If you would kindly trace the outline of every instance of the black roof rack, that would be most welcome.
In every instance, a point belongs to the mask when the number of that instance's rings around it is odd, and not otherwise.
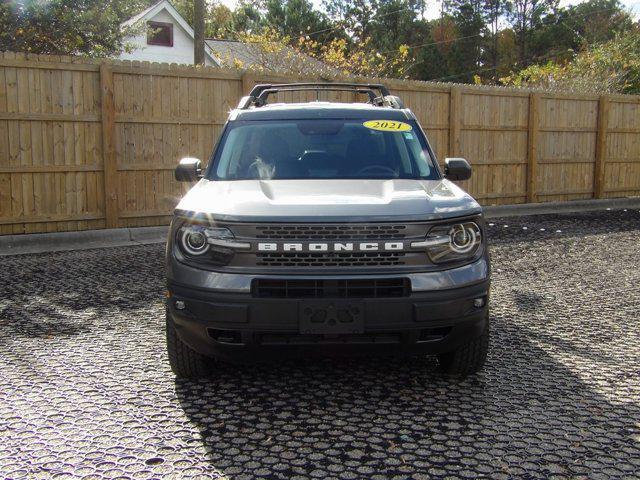
[[[400,109],[405,107],[399,97],[391,95],[388,89],[382,84],[335,83],[323,82],[325,83],[300,83],[278,84],[266,84],[256,85],[251,91],[249,95],[242,98],[237,108],[240,109],[246,109],[250,107],[261,107],[266,105],[268,96],[283,91],[315,91],[318,95],[320,91],[349,91],[368,95],[370,104],[378,106],[385,106]]]

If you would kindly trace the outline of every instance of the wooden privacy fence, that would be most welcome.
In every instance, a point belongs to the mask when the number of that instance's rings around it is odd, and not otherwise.
[[[175,204],[188,187],[173,180],[173,170],[180,157],[190,155],[206,160],[231,108],[255,83],[301,80],[268,74],[244,74],[240,71],[131,62],[103,62],[78,58],[0,53],[0,234],[75,230],[167,224]],[[464,156],[474,167],[473,177],[462,185],[484,205],[640,195],[640,97],[616,95],[575,95],[499,88],[384,80],[416,114],[427,133],[441,162],[447,156]],[[337,93],[329,98],[352,101],[351,94]],[[285,94],[281,100],[293,101],[307,94]]]

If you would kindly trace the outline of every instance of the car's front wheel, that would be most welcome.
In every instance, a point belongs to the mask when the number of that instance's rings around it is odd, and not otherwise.
[[[166,341],[169,360],[170,365],[173,372],[178,378],[197,378],[204,377],[210,374],[212,368],[213,360],[193,350],[181,340],[177,334],[174,323],[168,308],[166,310]]]
[[[438,355],[438,359],[441,369],[448,374],[460,376],[466,376],[478,372],[485,364],[489,346],[489,319],[487,314],[484,331],[481,335],[466,342],[455,350]]]

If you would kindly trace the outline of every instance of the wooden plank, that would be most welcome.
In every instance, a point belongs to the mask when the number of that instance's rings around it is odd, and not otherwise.
[[[242,90],[241,95],[244,96],[249,95],[250,91],[256,84],[257,80],[255,75],[249,71],[245,71],[242,75],[241,79],[242,85]]]
[[[83,130],[85,139],[83,156],[84,166],[89,166],[98,160],[95,156],[95,139],[93,130],[97,125],[85,123],[81,127]],[[86,196],[86,212],[98,212],[97,201],[98,192],[97,189],[97,176],[96,171],[87,172],[85,176]],[[96,73],[82,73],[82,100],[84,113],[94,111],[93,98],[93,91]],[[94,166],[100,167],[98,164]]]
[[[0,114],[7,111],[7,92],[5,84],[5,68],[0,68]]]
[[[632,128],[609,128],[606,133],[617,133],[636,134],[640,134],[640,129]]]
[[[96,115],[90,114],[65,114],[43,113],[31,113],[0,113],[0,120],[32,121],[49,121],[72,122],[99,122],[100,118]]]
[[[6,217],[0,218],[0,224],[4,225],[21,223],[23,224],[40,223],[57,222],[80,221],[94,220],[104,218],[98,214],[70,214],[64,213],[62,214],[52,214],[36,216],[12,217]]]
[[[78,189],[76,175],[72,173],[62,175],[63,181],[63,191],[65,198],[66,212],[70,215],[78,214],[77,197],[76,193]],[[73,72],[69,70],[61,71],[62,87],[62,112],[65,114],[73,114]],[[62,123],[63,133],[62,137],[64,148],[64,164],[75,164],[74,124],[67,122]],[[75,230],[79,227],[75,223],[72,228]]]
[[[173,67],[165,64],[160,66],[142,67],[112,65],[113,72],[119,74],[143,75],[143,74],[167,77],[199,78],[227,80],[240,80],[242,75],[238,72],[227,71],[219,69],[208,68],[193,70],[186,69],[182,70],[185,67],[177,66]]]
[[[142,218],[147,217],[170,216],[173,214],[173,208],[168,208],[165,210],[150,210],[130,211],[121,213],[121,218]]]
[[[618,94],[608,94],[610,101],[617,103],[625,103],[640,104],[640,95]]]
[[[31,129],[31,125],[27,122],[18,121],[19,135],[19,139],[18,137],[20,165],[24,167],[33,165],[33,157],[32,153],[33,141]],[[23,113],[27,113],[31,112],[31,98],[32,94],[29,83],[29,69],[17,69],[17,88],[18,96],[17,100],[18,112]],[[35,207],[35,197],[33,175],[29,173],[18,175],[22,183],[22,199],[23,215],[27,216],[37,214]],[[16,58],[24,58],[24,54],[16,54]],[[25,233],[32,233],[29,228],[25,227]]]
[[[24,166],[20,165],[16,166],[0,166],[0,173],[48,173],[59,172],[63,173],[68,172],[89,172],[102,171],[103,169],[101,165],[89,164],[81,164],[77,165],[30,165]]]
[[[605,192],[607,193],[618,192],[639,192],[640,190],[640,186],[625,186],[623,187],[615,187],[611,188],[611,187],[607,188]],[[637,193],[636,195],[633,196],[637,196]]]
[[[461,132],[462,131],[510,131],[519,132],[517,131],[527,132],[529,127],[525,126],[513,126],[491,125],[466,125],[466,124],[460,127]],[[424,127],[430,129],[433,127]]]
[[[41,101],[41,113],[50,115],[53,110],[51,85],[52,75],[52,70],[38,70],[40,82],[40,88],[42,96]],[[54,126],[52,122],[43,122],[42,135],[43,133],[43,160],[42,162],[43,166],[50,166],[54,165]],[[42,180],[45,191],[44,196],[44,201],[47,206],[46,210],[49,214],[55,212],[57,208],[55,193],[55,181],[53,175],[47,175]],[[52,222],[45,225],[46,231],[56,231],[56,224]]]
[[[605,190],[605,172],[606,166],[607,132],[609,113],[610,102],[608,96],[604,95],[600,97],[598,105],[597,127],[596,142],[596,155],[594,167],[594,194],[595,198],[602,198]]]
[[[10,176],[6,174],[0,174],[0,218],[5,218],[11,216],[11,187]]]
[[[500,192],[498,193],[494,193],[478,194],[473,198],[480,199],[491,199],[504,198],[521,197],[526,198],[526,192]]]
[[[33,69],[28,70],[30,97],[29,111],[40,113],[42,108],[42,96],[39,76],[41,71]],[[32,153],[32,165],[42,165],[43,161],[43,147],[42,122],[29,122],[31,131]],[[48,206],[44,200],[44,188],[42,175],[35,175],[32,180],[33,182],[33,189],[34,211],[38,213],[47,212]]]
[[[594,159],[589,157],[560,157],[556,158],[537,158],[537,164],[557,164],[578,163],[594,163]]]
[[[217,126],[224,125],[225,122],[217,121],[210,119],[191,118],[187,116],[180,116],[165,118],[158,117],[142,118],[138,116],[130,115],[116,115],[115,120],[116,123],[129,123],[152,124],[157,124],[198,125]]]
[[[538,197],[542,196],[563,195],[586,194],[591,194],[593,193],[591,189],[575,189],[571,190],[566,190],[546,191],[542,191],[537,193]]]
[[[36,61],[24,59],[8,59],[0,59],[0,67],[8,67],[32,69],[65,70],[63,71],[99,71],[99,65],[95,64],[83,64],[63,63],[52,61]],[[56,58],[52,56],[51,58]]]
[[[536,201],[537,169],[539,115],[540,93],[531,93],[529,99],[529,117],[527,147],[527,184],[526,195],[528,204]]]
[[[597,96],[593,94],[579,94],[569,93],[555,92],[551,93],[547,92],[536,92],[541,96],[539,97],[544,99],[565,100],[571,100],[581,102],[586,102],[599,100]]]
[[[102,110],[102,132],[105,208],[105,222],[106,228],[116,228],[118,225],[118,209],[117,186],[118,177],[117,168],[117,159],[115,153],[115,112],[113,82],[113,72],[111,68],[108,64],[104,63],[100,65],[100,75],[102,98],[101,106]]]
[[[486,96],[505,97],[509,98],[518,97],[527,97],[529,93],[512,90],[492,89],[489,87],[476,87],[464,84],[458,84],[455,88],[460,90],[464,95]]]
[[[447,157],[456,157],[460,151],[460,135],[462,119],[461,112],[461,88],[458,86],[453,86],[450,91],[449,112],[449,147]]]
[[[557,126],[553,127],[539,127],[538,130],[540,132],[566,132],[587,133],[596,133],[597,129],[583,127],[561,126]]]

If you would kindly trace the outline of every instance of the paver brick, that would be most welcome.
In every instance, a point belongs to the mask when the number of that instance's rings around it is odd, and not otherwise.
[[[439,374],[434,358],[368,358],[289,361],[246,367],[221,365],[210,380],[176,381],[169,370],[164,343],[164,246],[158,245],[103,249],[1,258],[0,282],[0,477],[7,478],[344,478],[626,478],[637,478],[640,467],[640,247],[640,212],[628,210],[569,215],[494,219],[488,228],[492,244],[491,348],[484,372],[460,381]]]

